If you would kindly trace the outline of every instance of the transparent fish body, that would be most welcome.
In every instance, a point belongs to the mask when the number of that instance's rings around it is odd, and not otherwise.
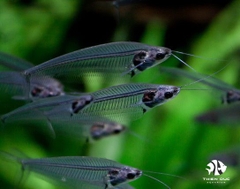
[[[116,116],[129,116],[132,118],[138,119],[140,117],[147,111],[157,106],[161,105],[165,103],[169,100],[174,98],[180,91],[180,88],[174,86],[151,84],[147,84],[134,83],[130,84],[126,84],[110,87],[90,94],[94,97],[93,103],[84,109],[80,112],[80,116],[105,116],[109,117],[113,116],[113,118]],[[78,114],[75,115],[78,116]]]
[[[102,117],[116,121],[122,122],[126,117],[133,119],[139,119],[147,111],[157,106],[161,105],[174,98],[180,91],[179,87],[165,85],[132,83],[133,84],[127,84],[119,85],[103,89],[89,94],[93,100],[86,106],[78,112],[73,114],[69,114],[69,111],[64,111],[60,108],[56,108],[52,110],[47,112],[45,111],[44,115],[51,121],[55,120],[73,122],[77,121],[81,122],[85,120],[95,119],[97,117]],[[26,117],[30,117],[27,114]],[[21,114],[21,118],[23,117]]]
[[[0,65],[1,65],[15,71],[21,71],[25,70],[34,66],[33,64],[25,60],[18,57],[13,56],[2,52],[0,52]]]
[[[195,73],[188,72],[184,70],[175,68],[169,68],[164,67],[160,68],[161,71],[175,75],[186,77],[193,80],[198,80],[203,78],[207,78],[200,81],[198,82],[200,82],[223,93],[222,98],[222,102],[225,103],[229,103],[227,104],[234,103],[240,101],[240,90],[235,88],[232,86],[218,79],[213,77],[209,77],[206,75]]]
[[[67,95],[63,95],[65,96],[60,96],[49,98],[40,99],[27,104],[20,107],[2,116],[1,117],[2,121],[4,122],[20,120],[36,119],[40,119],[44,117],[48,118],[49,119],[48,115],[52,115],[53,116],[56,114],[60,114],[66,115],[70,117],[74,114],[78,113],[81,109],[85,108],[88,104],[92,102],[93,98],[89,95],[75,96]]]
[[[120,189],[125,187],[132,188],[127,183],[134,180],[139,178],[142,174],[142,171],[128,166],[126,166],[111,160],[101,158],[85,157],[81,156],[71,157],[55,157],[51,158],[29,159],[20,159],[5,152],[1,152],[0,154],[6,158],[14,160],[19,162],[22,166],[23,171],[27,170],[33,172],[39,173],[45,177],[53,180],[59,183],[76,188],[83,189],[87,189],[92,188],[101,189],[116,188]]]
[[[72,119],[73,120],[56,119],[52,119],[52,123],[54,130],[56,133],[56,135],[62,135],[76,138],[85,140],[90,141],[98,140],[106,137],[111,136],[117,135],[125,131],[126,127],[123,125],[108,119],[100,117],[85,117],[83,115],[81,120],[80,118],[76,120]]]
[[[113,42],[82,49],[77,51],[60,56],[33,67],[24,71],[24,74],[30,81],[32,76],[41,75],[56,77],[60,77],[65,76],[65,78],[76,78],[88,75],[95,74],[104,74],[104,76],[110,75],[115,77],[119,76],[128,75],[133,76],[137,73],[161,63],[167,59],[171,54],[171,50],[167,48],[163,47],[158,47],[150,46],[145,44],[134,42]]]
[[[56,99],[50,100],[42,100],[31,103],[33,105],[27,104],[20,108],[2,116],[1,118],[4,123],[20,120],[24,120],[28,121],[32,119],[35,120],[44,120],[48,123],[54,137],[59,135],[63,135],[69,137],[74,137],[81,140],[88,140],[92,141],[119,134],[125,131],[126,127],[123,125],[108,119],[102,117],[86,116],[82,116],[75,120],[72,116],[90,103],[92,97],[86,95],[81,97],[77,97],[71,96],[66,95],[65,97],[56,97]]]

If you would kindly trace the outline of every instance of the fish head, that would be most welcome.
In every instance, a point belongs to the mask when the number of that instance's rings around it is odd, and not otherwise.
[[[64,95],[63,86],[59,81],[53,78],[49,77],[33,77],[31,81],[31,94],[33,98],[43,98],[57,96]]]
[[[118,134],[122,132],[126,129],[125,126],[122,125],[114,122],[97,122],[93,124],[90,130],[91,135],[93,139],[99,139],[103,137],[111,135]]]
[[[235,102],[240,101],[240,93],[236,91],[230,90],[226,92],[226,96],[224,97],[222,101],[228,103],[229,104]]]
[[[142,100],[143,103],[147,106],[151,108],[156,107],[154,106],[158,106],[162,104],[163,104],[169,100],[170,100],[177,96],[180,91],[180,88],[175,86],[168,86],[162,85],[155,90],[149,91],[145,93],[144,94]]]
[[[163,47],[150,47],[149,49],[140,51],[141,52],[137,52],[133,58],[133,63],[137,70],[139,71],[143,71],[147,69],[157,65],[163,62],[170,57],[171,53],[171,50],[167,48]]]
[[[146,61],[147,62],[154,62],[153,65],[156,65],[161,63],[168,59],[171,55],[172,53],[171,49],[164,47],[153,47],[149,49],[148,54]]]
[[[109,184],[112,186],[114,186],[125,183],[130,182],[138,178],[142,175],[142,171],[139,170],[134,168],[125,166],[126,167],[119,168],[115,168],[111,169],[108,173]]]

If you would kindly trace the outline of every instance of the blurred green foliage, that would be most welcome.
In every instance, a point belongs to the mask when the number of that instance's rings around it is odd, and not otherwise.
[[[174,189],[197,188],[229,188],[236,189],[240,187],[239,178],[239,170],[229,167],[223,176],[231,179],[227,184],[208,184],[201,178],[209,176],[205,167],[210,161],[210,155],[216,152],[221,151],[240,144],[240,128],[209,125],[202,125],[195,123],[194,117],[203,112],[221,106],[220,101],[212,91],[190,90],[184,90],[175,99],[160,107],[155,108],[146,114],[139,120],[128,122],[129,130],[124,135],[107,138],[93,143],[87,144],[73,138],[58,137],[53,140],[48,133],[33,124],[27,127],[21,125],[2,129],[0,135],[0,149],[7,151],[16,148],[32,158],[58,156],[84,155],[107,158],[144,170],[160,172],[180,176],[184,179],[163,175],[151,174]],[[24,58],[36,64],[70,51],[75,47],[81,48],[86,46],[81,39],[86,38],[90,44],[94,44],[94,38],[101,38],[101,32],[110,28],[99,28],[99,23],[90,22],[89,25],[95,25],[95,31],[91,31],[97,36],[82,36],[81,32],[76,34],[73,30],[88,32],[91,29],[80,21],[87,20],[89,14],[80,0],[32,0],[28,5],[19,0],[1,0],[0,5],[0,51]],[[217,77],[229,83],[239,87],[239,76],[240,24],[240,10],[240,0],[235,0],[220,12],[203,32],[199,32],[191,43],[190,47],[186,46],[178,47],[188,52],[205,58],[190,57],[185,61],[201,73],[210,74],[229,64]],[[169,26],[159,18],[151,18],[137,34],[140,42],[158,46],[165,46],[165,39]],[[186,80],[172,77],[167,77],[159,72],[158,66],[135,77],[133,82],[143,82],[169,84],[180,86],[186,84]],[[134,24],[127,18],[122,18],[120,10],[120,18],[110,37],[101,43],[120,40],[131,41],[136,40],[136,35],[130,35]],[[0,188],[13,188],[17,181],[16,173],[20,171],[20,166],[0,160]],[[46,188],[50,189],[57,188],[31,174],[20,188]],[[149,188],[166,188],[162,184],[143,176],[131,184],[135,187],[140,189]],[[15,101],[4,101],[1,106],[1,114],[5,113],[20,105]],[[183,67],[176,59],[171,58],[160,66],[179,66],[191,72],[187,67]],[[97,90],[103,87],[103,82],[90,84],[85,83],[86,89]],[[133,136],[132,132],[140,137]],[[182,36],[188,41],[187,36]],[[114,15],[106,14],[109,17]],[[70,36],[72,31],[74,35]]]

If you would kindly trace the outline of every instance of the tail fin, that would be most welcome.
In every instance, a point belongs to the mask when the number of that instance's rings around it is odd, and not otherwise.
[[[15,180],[18,181],[13,185],[15,185],[14,189],[18,188],[21,183],[22,183],[24,174],[24,167],[22,163],[22,159],[9,153],[4,151],[0,151],[0,159],[2,158],[6,160],[6,161],[10,161],[15,162],[21,164],[21,173],[16,175],[16,177],[19,177]]]
[[[4,159],[16,162],[21,164],[21,158],[15,156],[9,153],[4,151],[0,151],[0,157],[4,158]]]
[[[0,116],[2,128],[4,128],[6,117],[7,119],[7,117],[3,115],[1,116]]]

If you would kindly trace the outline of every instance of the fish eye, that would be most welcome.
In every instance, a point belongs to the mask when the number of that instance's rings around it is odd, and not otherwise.
[[[128,179],[134,179],[136,175],[133,173],[128,173],[127,176]]]
[[[165,98],[168,99],[172,97],[173,97],[173,93],[171,92],[166,92],[164,95]]]
[[[119,129],[115,129],[113,133],[116,134],[118,134],[122,131]]]
[[[167,53],[163,52],[160,52],[156,54],[156,59],[159,60],[164,59],[165,58]]]
[[[44,90],[38,87],[34,87],[34,88],[31,92],[32,95],[34,96],[42,92]]]

